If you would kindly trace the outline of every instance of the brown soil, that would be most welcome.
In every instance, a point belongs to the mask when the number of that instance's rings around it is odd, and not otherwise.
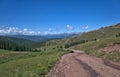
[[[120,23],[118,24],[116,24],[115,26],[111,26],[115,28],[120,28]]]
[[[0,58],[3,58],[5,56],[2,54],[0,54]]]
[[[108,65],[106,64],[105,65],[105,61],[102,59],[87,55],[81,51],[77,50],[72,50],[75,52],[73,53],[67,54],[63,56],[62,57],[61,59],[49,73],[49,75],[48,73],[49,77],[120,77],[120,70],[113,67],[111,67],[114,66],[116,66],[116,63],[114,63],[108,62]],[[117,65],[117,67],[120,67],[118,63]],[[113,65],[111,66],[108,66],[110,65]]]
[[[104,51],[108,53],[114,51],[120,52],[120,45],[118,44],[114,45],[112,45],[99,50],[100,51]]]

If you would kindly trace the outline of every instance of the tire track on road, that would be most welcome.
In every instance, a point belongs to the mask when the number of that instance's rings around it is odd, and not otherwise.
[[[85,70],[87,70],[90,76],[91,77],[100,77],[100,75],[93,69],[87,64],[82,61],[79,59],[77,59],[74,55],[73,58],[81,64]]]

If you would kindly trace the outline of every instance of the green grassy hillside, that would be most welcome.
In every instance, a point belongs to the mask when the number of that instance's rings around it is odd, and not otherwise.
[[[45,77],[45,76],[54,65],[60,58],[62,55],[67,53],[70,51],[63,50],[63,48],[62,44],[56,42],[59,40],[52,40],[50,41],[49,41],[41,43],[37,43],[38,48],[37,48],[33,51],[26,51],[28,52],[24,51],[16,51],[18,52],[14,51],[4,50],[0,50],[0,77]]]
[[[96,40],[104,38],[109,38],[116,37],[116,35],[120,33],[120,24],[115,24],[117,25],[110,26],[103,28],[103,27],[97,30],[92,31],[84,33],[82,35],[70,38],[64,40],[65,44],[67,40],[67,44],[69,41],[69,43],[78,42],[82,40],[92,41],[92,40],[96,39]]]
[[[86,41],[80,44],[79,43],[72,46],[74,47],[71,48],[79,49],[85,51],[87,54],[99,57],[106,59],[112,60],[113,61],[120,62],[120,48],[119,50],[120,46],[120,24],[118,24],[111,26],[107,27],[92,31],[85,33],[80,36],[74,37],[69,39],[69,44],[78,42],[82,40],[84,40]],[[107,50],[103,49],[106,47]],[[117,50],[115,49],[117,46]],[[113,48],[112,50],[109,48]]]
[[[63,54],[67,53],[69,52],[61,49],[62,48],[58,48],[55,46],[46,46],[44,47],[38,48],[42,50],[39,52],[20,52],[10,51],[0,50],[0,77],[45,77],[45,76],[48,72],[60,58]]]

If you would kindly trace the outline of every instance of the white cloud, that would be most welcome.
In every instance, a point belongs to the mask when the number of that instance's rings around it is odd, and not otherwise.
[[[27,32],[30,34],[34,34],[36,32],[32,31]]]
[[[23,31],[27,31],[29,29],[23,29]]]
[[[81,26],[81,29],[88,29],[90,27],[87,25],[85,26]]]
[[[67,25],[66,28],[68,30],[73,30],[73,27],[69,25]]]
[[[20,30],[19,33],[20,33],[24,32]]]
[[[0,35],[13,35],[17,34],[28,35],[36,35],[40,34],[40,31],[38,32],[31,31],[25,28],[24,29],[20,29],[16,27],[6,27],[0,26]]]
[[[7,32],[4,30],[0,30],[0,34],[2,34],[3,32],[3,34]]]
[[[5,29],[8,33],[11,32],[19,32],[18,28],[16,27],[8,27]]]

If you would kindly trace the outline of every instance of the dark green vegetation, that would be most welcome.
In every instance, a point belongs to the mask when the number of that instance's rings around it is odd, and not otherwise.
[[[41,42],[34,42],[29,40],[21,39],[6,37],[1,36],[0,39],[0,77],[45,77],[45,76],[54,65],[60,58],[63,54],[70,53],[74,53],[73,51],[67,50],[66,50],[67,48],[78,49],[85,51],[87,54],[102,58],[117,62],[120,62],[120,24],[118,24],[116,25],[107,27],[96,30],[90,32],[84,33],[83,34],[79,36],[75,36],[70,38],[60,39],[52,40]],[[111,46],[113,50],[111,51],[110,52],[110,48]],[[5,49],[7,50],[2,50]]]
[[[0,36],[0,49],[10,50],[17,51],[30,51],[33,44],[34,46],[35,42],[29,40],[23,39],[15,38],[4,36]]]

